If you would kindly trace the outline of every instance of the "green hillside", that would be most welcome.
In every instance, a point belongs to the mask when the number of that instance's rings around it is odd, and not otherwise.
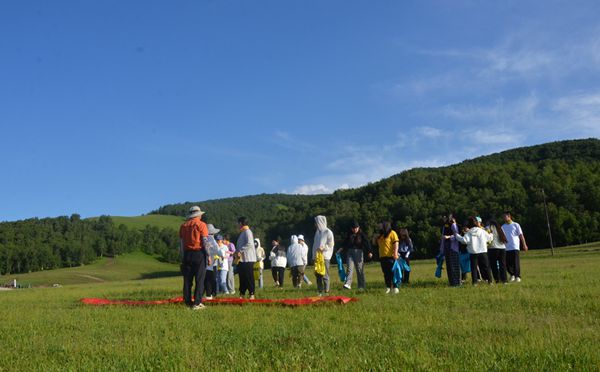
[[[116,216],[110,216],[116,226],[123,224],[128,228],[133,229],[142,230],[148,225],[156,227],[160,229],[167,228],[178,230],[184,219],[178,216],[168,215],[160,215],[153,214],[149,215],[146,215],[130,217]]]
[[[499,218],[503,211],[511,210],[516,219],[523,226],[531,248],[549,247],[543,202],[542,188],[546,194],[551,224],[556,244],[562,246],[600,240],[600,139],[586,139],[556,142],[510,150],[465,161],[451,166],[436,168],[416,168],[356,189],[336,191],[333,195],[321,196],[266,195],[166,205],[151,213],[167,214],[183,216],[190,205],[199,204],[207,211],[207,216],[215,225],[235,232],[235,218],[240,215],[249,216],[256,235],[268,241],[278,235],[285,238],[296,232],[310,236],[314,230],[312,216],[323,214],[327,215],[338,242],[342,240],[351,220],[358,219],[371,235],[380,221],[391,220],[396,228],[407,227],[411,232],[420,256],[432,257],[437,250],[441,217],[454,211],[463,222],[469,215],[481,215],[484,219]]]
[[[66,268],[51,270],[47,270],[24,274],[5,275],[0,277],[0,284],[9,282],[16,278],[18,283],[24,286],[50,286],[54,284],[67,285],[74,284],[97,283],[146,279],[168,276],[174,276],[179,275],[179,269],[177,265],[162,262],[151,256],[140,252],[134,252],[111,258],[103,257],[91,264],[70,268]]]
[[[314,216],[320,214],[327,216],[339,247],[351,221],[357,218],[368,234],[375,233],[377,224],[383,220],[391,221],[395,228],[408,227],[417,250],[415,258],[431,258],[438,252],[441,217],[451,212],[455,212],[461,222],[471,215],[479,215],[485,220],[499,218],[505,210],[510,210],[523,228],[530,248],[535,249],[549,247],[549,242],[542,188],[545,192],[554,243],[561,246],[600,241],[600,139],[589,139],[557,142],[505,151],[440,168],[416,168],[356,189],[337,191],[331,195],[316,196],[268,194],[170,205],[163,206],[146,216],[132,217],[101,217],[83,220],[78,215],[0,223],[0,274],[29,272],[90,264],[100,257],[120,255],[137,250],[158,256],[165,261],[176,262],[179,241],[177,230],[190,205],[199,204],[206,212],[206,220],[237,239],[236,219],[242,215],[249,217],[253,233],[267,245],[271,239],[280,236],[286,242],[291,234],[305,234],[310,244],[314,231]]]

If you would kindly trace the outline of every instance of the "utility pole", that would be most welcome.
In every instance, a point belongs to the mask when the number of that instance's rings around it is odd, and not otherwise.
[[[551,255],[554,256],[554,248],[552,236],[548,210],[546,199],[546,196],[543,188],[540,190],[542,191],[544,206],[547,223],[548,232],[550,243],[551,251]]]

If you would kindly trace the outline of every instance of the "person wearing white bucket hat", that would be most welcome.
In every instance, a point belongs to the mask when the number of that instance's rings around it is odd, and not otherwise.
[[[220,229],[215,228],[214,224],[207,224],[208,235],[207,239],[206,250],[209,259],[208,261],[209,263],[207,267],[206,272],[204,286],[206,293],[206,299],[211,300],[216,296],[217,292],[217,262],[215,259],[219,253],[219,247],[216,240],[215,240],[214,236],[220,232]]]
[[[204,308],[202,301],[208,256],[206,250],[208,234],[208,226],[199,218],[205,213],[197,206],[192,206],[189,211],[186,222],[181,225],[179,232],[180,240],[181,268],[183,279],[183,295],[185,304],[195,310]],[[192,303],[192,287],[195,281],[194,299]]]

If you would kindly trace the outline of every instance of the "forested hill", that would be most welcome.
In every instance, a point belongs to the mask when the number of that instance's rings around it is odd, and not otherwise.
[[[208,221],[237,238],[236,220],[239,215],[249,216],[253,232],[268,246],[272,237],[281,236],[286,242],[291,234],[305,234],[310,244],[314,231],[313,216],[320,214],[326,215],[339,244],[353,218],[359,220],[368,234],[372,234],[380,220],[391,220],[396,228],[408,227],[420,257],[433,257],[438,249],[440,218],[449,212],[456,212],[461,220],[470,215],[481,215],[484,219],[499,218],[503,210],[510,210],[523,226],[530,248],[549,247],[541,189],[545,190],[553,236],[558,246],[596,241],[600,241],[600,139],[586,139],[551,143],[511,150],[466,161],[447,167],[413,169],[357,189],[335,191],[332,195],[309,196],[272,194],[185,203],[164,206],[151,213],[183,216],[191,205],[198,204],[205,210]],[[142,249],[167,261],[177,261],[177,219],[158,216],[125,219],[106,217],[83,220],[76,214],[69,217],[49,218],[0,223],[0,274],[24,272],[87,264],[104,255],[111,256]]]
[[[253,228],[259,237],[268,240],[277,235],[287,237],[293,233],[303,233],[310,237],[314,231],[312,216],[319,214],[327,215],[339,241],[353,218],[358,219],[369,233],[373,233],[378,221],[391,219],[395,226],[409,228],[421,256],[432,256],[436,250],[441,216],[453,211],[462,219],[472,214],[481,215],[484,219],[499,218],[503,210],[511,210],[525,230],[530,247],[549,247],[541,189],[545,190],[555,242],[558,246],[600,240],[600,139],[587,139],[557,142],[515,149],[470,160],[447,167],[413,169],[357,189],[335,191],[333,195],[319,196],[264,195],[162,206],[152,213],[183,215],[190,205],[199,204],[206,210],[209,221],[231,232],[235,232],[235,218],[241,214],[251,218]]]

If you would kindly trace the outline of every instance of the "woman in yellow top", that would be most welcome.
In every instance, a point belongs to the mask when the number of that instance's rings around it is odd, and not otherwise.
[[[393,283],[393,274],[392,269],[395,262],[398,258],[399,240],[397,233],[391,228],[391,223],[386,221],[381,224],[380,233],[376,240],[379,250],[379,256],[381,267],[383,273],[386,286],[386,294],[390,293],[393,287],[394,294],[398,294],[399,290],[396,284]]]

